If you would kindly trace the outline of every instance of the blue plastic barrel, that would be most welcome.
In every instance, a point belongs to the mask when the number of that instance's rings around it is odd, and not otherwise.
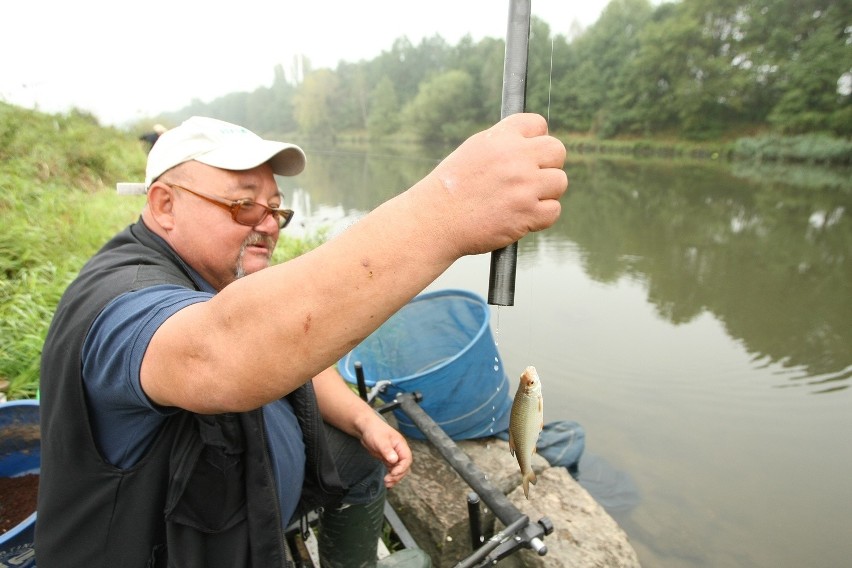
[[[21,475],[40,473],[40,449],[39,400],[18,400],[0,404],[0,477],[13,477]],[[3,565],[26,566],[34,566],[33,551],[34,534],[36,518],[36,513],[34,509],[32,514],[0,536],[0,561]]]
[[[367,386],[372,388],[377,382],[387,380],[391,383],[383,398],[392,397],[399,393],[420,392],[423,396],[421,407],[453,440],[470,439],[490,436],[508,428],[512,400],[507,377],[489,326],[490,314],[489,307],[482,297],[468,291],[451,289],[421,294],[412,300],[340,361],[339,370],[348,383],[356,384],[355,363],[361,362]],[[411,438],[426,438],[409,418],[399,410],[394,412],[400,431]]]

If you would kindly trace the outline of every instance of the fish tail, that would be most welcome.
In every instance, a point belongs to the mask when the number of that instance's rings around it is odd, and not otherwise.
[[[524,474],[522,481],[523,483],[523,489],[526,499],[529,499],[529,483],[536,484],[536,477],[534,472],[531,470]]]

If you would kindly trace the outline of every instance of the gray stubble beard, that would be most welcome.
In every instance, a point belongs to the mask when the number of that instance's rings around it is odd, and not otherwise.
[[[241,246],[236,262],[235,271],[235,278],[239,279],[246,276],[244,261],[246,249],[250,246],[266,241],[266,243],[270,252],[269,254],[270,258],[275,245],[275,244],[271,237],[265,236],[253,231],[245,240]]]

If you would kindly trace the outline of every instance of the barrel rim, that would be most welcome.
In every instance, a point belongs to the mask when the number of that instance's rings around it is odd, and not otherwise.
[[[419,302],[446,296],[461,296],[482,308],[483,318],[477,331],[462,349],[458,350],[454,355],[429,368],[416,373],[390,379],[381,377],[373,378],[365,378],[366,385],[373,386],[378,382],[384,380],[391,380],[393,386],[397,387],[446,367],[461,357],[473,348],[490,327],[490,311],[486,302],[481,296],[471,291],[460,289],[445,289],[420,294],[412,299],[406,306]],[[348,382],[354,383],[356,379],[350,365],[350,360],[353,364],[359,361],[352,356],[357,347],[347,353],[341,361],[342,365],[341,373]]]

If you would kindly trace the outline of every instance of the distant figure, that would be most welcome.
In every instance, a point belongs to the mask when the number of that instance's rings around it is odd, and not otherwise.
[[[163,125],[158,123],[154,125],[152,131],[144,134],[139,137],[140,140],[146,142],[148,146],[147,150],[149,151],[153,146],[161,135],[167,130]]]

